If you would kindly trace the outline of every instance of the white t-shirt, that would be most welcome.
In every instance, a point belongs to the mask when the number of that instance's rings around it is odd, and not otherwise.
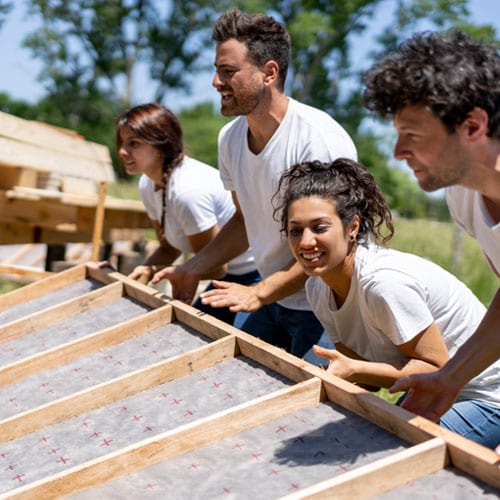
[[[219,135],[219,170],[225,188],[231,191],[235,191],[244,216],[246,231],[258,269],[263,277],[267,277],[293,263],[294,259],[285,237],[280,234],[280,225],[273,217],[272,198],[277,189],[280,176],[286,169],[299,162],[316,160],[323,161],[331,161],[339,157],[357,158],[355,146],[346,131],[325,112],[290,99],[285,117],[263,150],[257,156],[249,150],[247,141],[248,123],[246,117],[241,116],[224,126]],[[280,301],[283,306],[299,310],[310,310],[303,290]]]
[[[371,244],[367,247],[359,246],[356,252],[353,276],[347,298],[341,308],[337,309],[333,293],[327,284],[319,277],[310,277],[306,283],[307,297],[315,314],[330,336],[333,343],[340,342],[367,360],[378,362],[398,362],[406,360],[396,346],[409,341],[435,321],[441,333],[451,358],[457,350],[473,333],[485,314],[485,308],[464,283],[442,268],[424,258]],[[461,393],[461,397],[480,399],[500,407],[500,360],[467,383]]]
[[[181,163],[173,170],[168,183],[166,195],[164,234],[169,244],[183,252],[193,251],[187,237],[207,230],[217,225],[221,228],[234,214],[235,208],[230,193],[224,189],[219,174],[215,168],[194,159],[185,156]],[[139,182],[139,191],[146,210],[150,219],[160,222],[162,209],[162,189],[156,189],[152,180],[145,175],[141,175]],[[256,269],[255,263],[249,249],[228,263],[228,273],[241,275]]]
[[[463,228],[466,232],[477,240],[479,244],[496,274],[500,277],[500,223],[494,223],[486,208],[481,194],[475,191],[459,186],[446,187],[446,195],[448,207],[453,218],[459,226]]]

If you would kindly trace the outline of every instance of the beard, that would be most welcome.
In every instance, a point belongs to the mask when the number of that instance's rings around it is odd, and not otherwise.
[[[226,117],[247,115],[254,111],[261,101],[264,95],[264,89],[262,88],[253,90],[250,88],[245,88],[240,90],[237,97],[233,94],[228,100],[221,99],[221,114]]]

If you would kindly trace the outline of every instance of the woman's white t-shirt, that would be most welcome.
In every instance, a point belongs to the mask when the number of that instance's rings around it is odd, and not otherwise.
[[[234,215],[235,209],[230,193],[224,189],[218,171],[213,167],[192,158],[185,156],[181,163],[172,171],[167,188],[165,200],[165,212],[164,235],[169,244],[183,252],[188,252],[192,251],[188,237],[207,230],[217,225],[221,228]],[[139,191],[146,210],[150,219],[160,222],[163,204],[162,199],[163,191],[156,188],[152,180],[145,175],[141,175],[139,182]],[[228,273],[240,275],[257,269],[251,252],[248,250],[228,263]]]
[[[354,270],[348,295],[343,305],[338,309],[331,289],[320,277],[309,277],[306,283],[307,297],[315,314],[335,344],[340,342],[366,360],[397,363],[406,359],[396,346],[412,340],[415,336],[435,322],[441,333],[451,358],[458,348],[472,335],[485,314],[486,309],[464,283],[445,270],[430,261],[412,254],[404,253],[370,244],[366,247],[359,246],[356,252]],[[500,407],[500,360],[470,381],[462,390],[461,397],[480,399]]]

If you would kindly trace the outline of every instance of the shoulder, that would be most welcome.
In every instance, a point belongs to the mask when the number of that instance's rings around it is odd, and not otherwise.
[[[310,140],[314,148],[324,148],[332,152],[334,157],[344,156],[357,159],[357,155],[356,148],[352,139],[347,132],[334,118],[324,111],[302,103],[290,98],[289,109],[290,114],[288,121],[290,130],[296,130],[300,135],[302,141]]]

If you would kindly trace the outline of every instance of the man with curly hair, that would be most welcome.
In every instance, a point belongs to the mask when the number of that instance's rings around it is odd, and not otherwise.
[[[461,31],[455,30],[443,35],[432,33],[419,33],[403,43],[397,52],[388,54],[373,66],[365,76],[366,89],[363,98],[365,106],[383,118],[391,116],[398,135],[394,153],[396,158],[407,162],[423,190],[428,191],[445,188],[448,207],[454,220],[477,240],[493,271],[500,277],[500,56],[493,46],[474,41]],[[500,288],[482,321],[473,335],[441,369],[433,373],[415,375],[399,380],[391,391],[408,390],[403,407],[436,421],[452,404],[463,386],[497,360],[500,356]],[[495,414],[472,417],[499,421],[500,408]]]

